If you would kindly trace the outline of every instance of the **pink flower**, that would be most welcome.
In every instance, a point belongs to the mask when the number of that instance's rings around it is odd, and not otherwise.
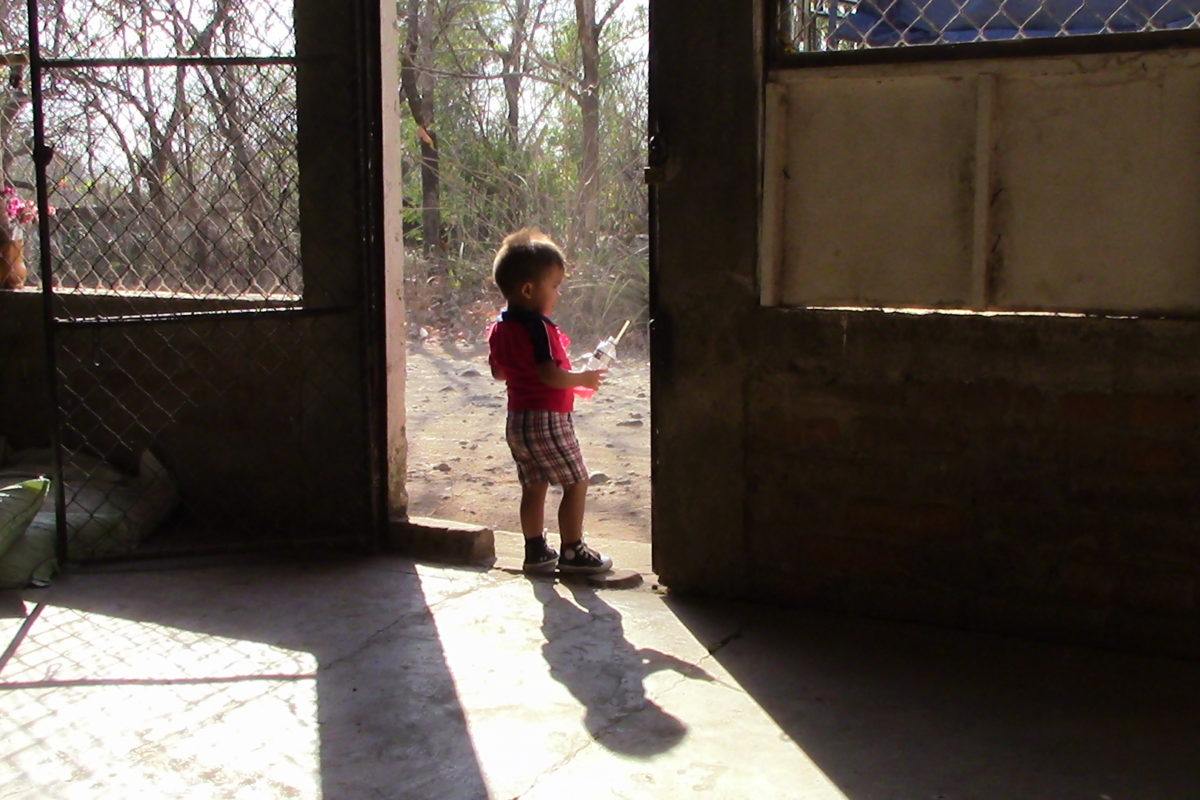
[[[14,186],[4,186],[0,191],[0,198],[3,202],[7,219],[10,224],[30,225],[36,222],[38,218],[38,208],[35,200],[26,200],[17,195]],[[55,215],[56,210],[52,206],[48,210],[51,216]]]

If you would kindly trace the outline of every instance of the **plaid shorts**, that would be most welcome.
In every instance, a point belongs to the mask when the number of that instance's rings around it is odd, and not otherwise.
[[[539,410],[509,411],[506,426],[506,438],[516,464],[520,483],[523,487],[545,483],[564,486],[586,480],[588,473],[574,429],[573,418],[570,413]]]

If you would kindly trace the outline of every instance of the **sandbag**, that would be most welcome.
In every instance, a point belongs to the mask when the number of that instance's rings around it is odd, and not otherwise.
[[[30,586],[47,586],[57,572],[58,564],[55,552],[55,538],[56,532],[53,513],[37,515],[19,539],[0,560],[0,589],[21,589]]]
[[[0,560],[17,543],[41,508],[48,493],[49,480],[39,477],[0,487]]]
[[[82,453],[64,452],[63,468],[68,549],[71,558],[82,560],[126,555],[157,528],[178,504],[177,487],[165,468],[150,451],[141,453],[138,476],[129,476],[101,460]],[[0,482],[16,477],[53,473],[53,450],[41,449],[10,453],[7,462],[0,466]],[[35,521],[38,526],[53,531],[55,518],[55,497],[49,492]],[[26,555],[31,561],[41,555],[42,539],[38,537],[39,549]]]

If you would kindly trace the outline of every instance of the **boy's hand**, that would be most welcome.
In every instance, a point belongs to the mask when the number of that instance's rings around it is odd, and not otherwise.
[[[603,368],[601,369],[586,371],[579,373],[580,377],[580,386],[588,388],[594,391],[600,387],[607,375],[607,369]]]
[[[539,376],[543,383],[555,389],[568,389],[576,387],[587,387],[593,390],[597,389],[603,381],[608,369],[602,369],[579,372],[570,372],[562,369],[554,361],[547,361],[537,365]]]

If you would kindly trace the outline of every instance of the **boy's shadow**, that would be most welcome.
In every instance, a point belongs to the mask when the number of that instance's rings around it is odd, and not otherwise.
[[[667,751],[679,743],[687,733],[687,726],[647,697],[644,682],[647,675],[660,670],[673,669],[688,678],[711,681],[712,677],[699,666],[650,648],[636,648],[625,638],[621,614],[601,599],[593,588],[566,582],[562,583],[570,592],[575,602],[559,594],[554,581],[530,577],[533,592],[543,606],[542,630],[545,640],[542,650],[553,678],[564,685],[585,708],[584,724],[592,738],[610,750],[631,756],[646,757]]]

